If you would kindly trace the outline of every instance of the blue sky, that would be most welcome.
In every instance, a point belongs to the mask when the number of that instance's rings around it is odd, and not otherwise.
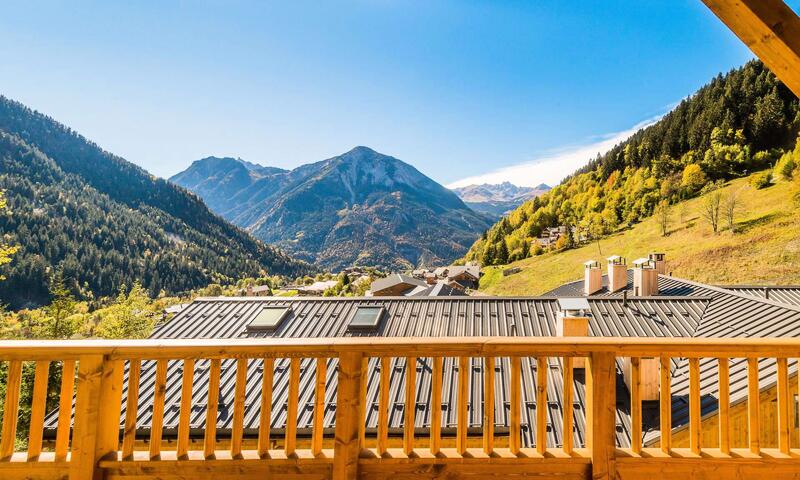
[[[287,168],[341,154],[356,145],[365,145],[407,161],[442,184],[451,184],[463,179],[511,179],[520,184],[551,183],[636,126],[659,115],[717,74],[745,63],[752,55],[699,0],[414,1],[386,0],[249,2],[251,1],[143,2],[12,2],[4,4],[0,25],[0,93],[48,114],[112,151],[162,177],[173,175],[204,155],[237,156],[255,162]],[[540,170],[529,166],[544,161]]]

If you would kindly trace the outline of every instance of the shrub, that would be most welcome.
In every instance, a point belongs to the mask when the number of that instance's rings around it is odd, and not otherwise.
[[[750,184],[757,189],[762,189],[767,187],[771,184],[772,180],[772,172],[768,170],[763,172],[753,175],[750,180]]]
[[[792,178],[793,172],[797,166],[793,153],[794,152],[788,152],[781,156],[774,169],[775,175],[787,180],[791,180]]]

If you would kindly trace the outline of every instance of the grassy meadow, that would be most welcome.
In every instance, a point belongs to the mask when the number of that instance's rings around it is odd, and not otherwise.
[[[635,259],[656,251],[666,253],[668,268],[675,276],[712,284],[800,284],[800,207],[793,198],[796,188],[791,182],[783,181],[760,190],[750,186],[748,177],[731,181],[722,189],[723,203],[731,191],[737,191],[739,205],[735,218],[735,232],[728,230],[723,214],[720,219],[720,232],[714,234],[710,225],[703,217],[701,211],[705,196],[685,201],[671,207],[668,236],[663,236],[656,218],[652,217],[629,229],[580,247],[564,251],[547,253],[502,266],[485,268],[480,284],[480,292],[492,295],[540,295],[566,282],[582,278],[582,263],[590,259],[602,260],[605,272],[605,257],[615,254],[627,257],[629,265]],[[519,267],[521,272],[503,277],[502,269]]]

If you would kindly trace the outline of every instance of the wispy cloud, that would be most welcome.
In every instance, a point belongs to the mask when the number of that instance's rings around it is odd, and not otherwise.
[[[599,153],[603,154],[619,143],[627,139],[637,131],[653,124],[662,118],[664,113],[641,122],[626,130],[593,137],[589,142],[579,145],[568,146],[550,151],[532,160],[520,164],[507,167],[483,174],[462,179],[447,185],[448,189],[483,183],[495,184],[507,181],[520,186],[534,186],[543,183],[553,186],[557,184],[567,176],[586,164]]]

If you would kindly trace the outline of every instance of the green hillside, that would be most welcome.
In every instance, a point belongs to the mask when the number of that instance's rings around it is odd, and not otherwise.
[[[553,246],[538,240],[548,228],[566,226],[569,233],[561,238],[555,248],[560,251],[615,235],[680,202],[697,197],[727,182],[757,171],[774,168],[776,175],[790,178],[800,161],[800,147],[796,142],[800,126],[800,101],[758,61],[752,61],[742,67],[715,78],[653,125],[641,130],[603,155],[596,158],[548,192],[522,205],[487,231],[471,248],[465,258],[486,265],[502,265],[537,256]]]
[[[8,201],[8,208],[0,213],[0,229],[7,244],[18,246],[19,250],[1,273],[7,278],[0,283],[0,302],[14,309],[45,304],[50,300],[48,284],[55,270],[61,271],[71,291],[85,297],[115,296],[121,287],[140,281],[152,296],[162,293],[174,294],[202,287],[214,282],[227,283],[243,277],[258,277],[272,274],[301,275],[311,270],[307,264],[297,262],[212,213],[198,197],[181,188],[154,177],[139,167],[107,152],[62,124],[0,95],[0,187]]]
[[[652,217],[629,229],[574,249],[544,254],[502,266],[487,268],[481,282],[480,290],[488,294],[501,295],[539,295],[566,282],[582,278],[582,263],[589,259],[601,260],[613,254],[625,256],[631,261],[656,250],[667,254],[668,270],[677,276],[703,282],[722,284],[760,283],[767,284],[800,284],[800,207],[793,198],[798,190],[796,183],[783,181],[759,191],[749,184],[749,177],[732,181],[718,191],[724,202],[731,192],[737,192],[740,205],[735,216],[735,233],[727,229],[715,234],[702,213],[704,203],[710,194],[682,202],[670,209],[669,235],[663,237],[658,218]],[[514,267],[522,268],[519,273],[503,277],[502,270]]]

